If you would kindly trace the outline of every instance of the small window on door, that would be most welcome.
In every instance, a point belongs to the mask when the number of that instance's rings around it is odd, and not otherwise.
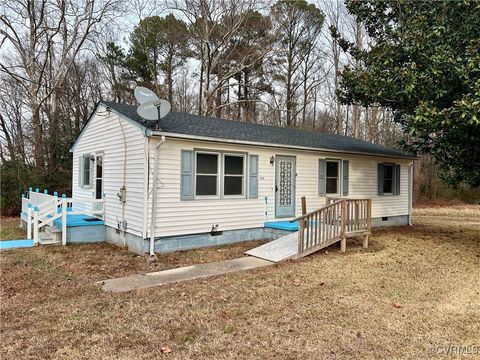
[[[339,162],[337,161],[327,161],[326,164],[326,194],[338,194],[339,192]]]
[[[198,196],[218,196],[218,185],[219,165],[218,167],[219,159],[219,154],[211,153],[196,153],[196,190],[195,194]]]

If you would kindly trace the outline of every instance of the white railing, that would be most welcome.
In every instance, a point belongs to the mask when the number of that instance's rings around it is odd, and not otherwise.
[[[64,195],[59,198],[56,192],[52,195],[30,190],[28,193],[28,198],[22,195],[22,210],[21,219],[25,220],[27,228],[27,239],[34,239],[34,244],[38,245],[40,241],[39,233],[41,228],[47,225],[53,225],[55,220],[61,218],[62,229],[62,245],[66,245],[67,225],[67,216],[81,214],[92,216],[100,216],[104,219],[105,211],[105,203],[103,199],[75,198],[68,198]]]

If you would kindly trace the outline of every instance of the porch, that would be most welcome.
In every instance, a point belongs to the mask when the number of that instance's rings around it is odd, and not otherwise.
[[[67,242],[100,242],[105,240],[104,211],[104,199],[68,198],[64,193],[59,197],[57,191],[50,195],[46,189],[42,192],[38,189],[29,188],[29,190],[26,194],[22,194],[22,211],[20,215],[21,221],[21,225],[26,227],[27,235],[27,239],[32,240],[34,245],[45,244],[61,244],[66,245]]]

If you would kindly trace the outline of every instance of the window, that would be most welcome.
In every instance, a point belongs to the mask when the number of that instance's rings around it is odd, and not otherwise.
[[[91,164],[91,156],[89,155],[84,155],[82,158],[82,162],[81,167],[82,171],[81,176],[81,183],[83,187],[87,187],[91,186],[91,173],[92,169]]]
[[[378,195],[400,195],[401,185],[401,164],[385,163],[378,163]]]
[[[327,161],[326,164],[326,193],[329,194],[338,194],[339,192],[339,162],[337,161]]]
[[[383,183],[383,193],[388,194],[393,194],[393,187],[394,169],[394,165],[392,164],[384,164],[383,167],[383,176],[384,174]]]
[[[196,190],[195,194],[198,196],[218,196],[218,176],[219,170],[218,162],[219,154],[211,153],[196,153]]]
[[[103,180],[102,182],[103,174],[103,156],[101,155],[97,155],[95,159],[95,165],[96,170],[95,175],[95,193],[96,199],[102,199],[103,197]]]
[[[219,152],[200,151],[195,153],[195,197],[244,197],[246,193],[246,155],[242,154],[231,154]]]
[[[244,175],[245,171],[244,169],[245,159],[245,155],[224,155],[224,165],[223,194],[226,196],[244,196]]]

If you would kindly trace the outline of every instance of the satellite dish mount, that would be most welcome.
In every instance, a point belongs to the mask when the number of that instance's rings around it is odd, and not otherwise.
[[[160,128],[160,119],[164,117],[169,113],[171,109],[171,105],[168,101],[163,99],[159,99],[155,93],[149,89],[141,86],[137,86],[134,91],[135,97],[140,104],[137,109],[137,113],[143,118],[147,120],[157,121],[156,125],[156,129],[159,130]]]

